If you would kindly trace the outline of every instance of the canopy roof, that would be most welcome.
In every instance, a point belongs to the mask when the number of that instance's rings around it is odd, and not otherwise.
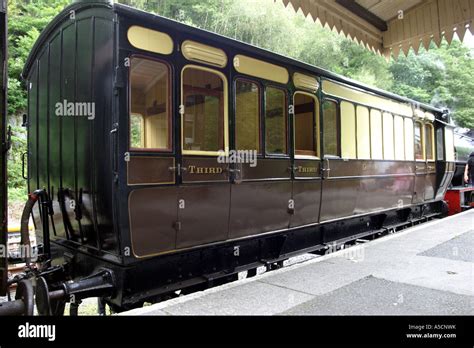
[[[443,37],[450,44],[455,31],[462,41],[466,30],[470,30],[474,35],[474,26],[472,22],[474,15],[474,0],[282,0],[286,7],[291,4],[295,11],[301,10],[305,16],[310,15],[314,21],[319,20],[322,25],[327,25],[331,28],[362,44],[373,51],[389,57],[392,52],[396,59],[401,51],[406,55],[411,47],[417,53],[422,44],[427,50],[432,40],[438,47]]]

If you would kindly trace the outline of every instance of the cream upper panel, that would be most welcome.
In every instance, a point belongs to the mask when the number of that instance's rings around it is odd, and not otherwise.
[[[385,98],[377,96],[355,89],[353,89],[331,81],[323,80],[322,85],[323,92],[326,94],[345,99],[389,112],[395,114],[412,117],[413,113],[411,105],[398,102]]]

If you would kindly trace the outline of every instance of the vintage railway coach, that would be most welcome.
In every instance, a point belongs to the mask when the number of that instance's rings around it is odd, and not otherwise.
[[[454,168],[453,133],[447,113],[249,45],[118,4],[77,2],[66,9],[43,31],[30,56],[23,73],[28,85],[28,191],[36,191],[41,203],[33,213],[39,235],[44,238],[42,252],[53,259],[50,272],[42,274],[41,313],[60,313],[64,299],[51,296],[57,290],[84,296],[101,296],[117,310],[156,300],[163,295],[235,277],[236,272],[247,270],[251,276],[259,265],[271,267],[296,254],[323,250],[333,243],[340,243],[391,230],[444,213],[442,200]],[[87,279],[100,279],[101,292],[84,285]],[[245,162],[231,160],[236,149],[247,158]],[[78,285],[76,293],[63,283],[70,278]]]

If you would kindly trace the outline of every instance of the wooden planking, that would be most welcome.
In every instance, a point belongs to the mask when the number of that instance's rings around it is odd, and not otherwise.
[[[456,30],[459,38],[463,39],[468,24],[470,32],[474,33],[474,26],[472,22],[474,15],[474,0],[355,0],[358,4],[387,22],[388,31],[382,32],[369,23],[342,6],[338,5],[335,0],[282,0],[285,6],[290,4],[296,11],[301,10],[305,16],[311,16],[314,21],[318,21],[324,26],[334,29],[355,41],[375,52],[382,53],[388,58],[392,53],[396,58],[401,50],[406,56],[412,46],[417,54],[421,45],[427,50],[432,40],[438,47],[443,37],[450,43]],[[403,19],[398,19],[398,10],[404,10]]]

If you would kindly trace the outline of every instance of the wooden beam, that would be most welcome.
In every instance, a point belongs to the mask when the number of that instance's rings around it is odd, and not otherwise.
[[[359,17],[363,19],[381,31],[386,31],[388,28],[386,22],[363,7],[353,0],[336,0],[336,3],[340,5],[345,8]]]

